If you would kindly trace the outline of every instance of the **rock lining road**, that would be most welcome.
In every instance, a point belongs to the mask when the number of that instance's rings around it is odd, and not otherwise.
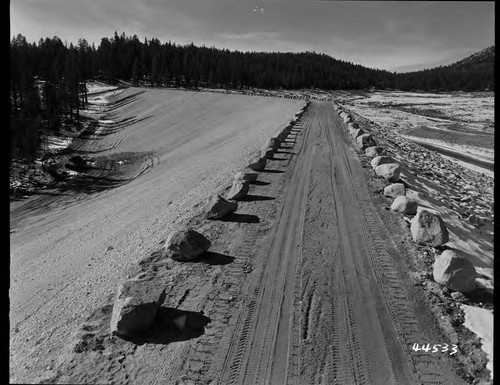
[[[184,265],[176,262],[165,264],[162,284],[169,285],[166,302],[169,306],[189,313],[188,324],[196,319],[196,312],[202,312],[211,321],[202,332],[174,340],[159,340],[141,345],[108,338],[110,293],[106,303],[103,287],[88,305],[67,321],[74,327],[86,321],[82,328],[102,337],[103,350],[74,353],[67,334],[61,333],[63,318],[47,330],[41,330],[41,323],[48,322],[58,309],[67,315],[72,309],[71,297],[80,283],[72,281],[69,265],[65,271],[66,287],[58,286],[49,306],[33,308],[37,298],[31,298],[28,308],[34,312],[23,316],[20,304],[14,307],[15,322],[22,330],[15,340],[16,350],[10,360],[22,359],[15,365],[17,378],[29,379],[29,369],[16,367],[26,362],[34,338],[49,352],[62,344],[65,348],[40,360],[37,367],[44,367],[50,357],[53,366],[45,377],[54,382],[155,383],[267,384],[459,384],[464,382],[455,374],[448,356],[418,353],[411,350],[412,343],[432,343],[432,325],[425,325],[415,310],[398,258],[397,235],[388,232],[371,200],[364,172],[342,121],[334,112],[330,103],[314,101],[265,170],[259,173],[259,183],[253,184],[247,200],[240,203],[239,221],[207,221],[195,212],[184,213],[174,222],[192,225],[213,241],[213,252],[231,256],[225,263]],[[123,228],[127,241],[112,245],[123,253],[113,264],[117,268],[129,256],[151,251],[160,239],[161,218],[138,216],[140,226]],[[133,190],[140,194],[161,178],[162,158],[160,154],[159,165],[136,181],[149,185]],[[108,267],[94,285],[102,284],[112,269]],[[222,188],[207,184],[203,191],[220,192]],[[90,215],[85,225],[88,232],[93,223]],[[27,235],[21,231],[14,236],[19,241]],[[148,200],[133,201],[129,202],[148,206]],[[223,185],[224,178],[218,177],[218,186]],[[125,263],[129,267],[140,258]],[[102,250],[106,245],[101,241],[98,246]],[[149,214],[160,209],[148,208]],[[150,234],[139,238],[135,233]],[[91,235],[98,238],[98,228]],[[60,338],[60,342],[53,342],[53,336]]]

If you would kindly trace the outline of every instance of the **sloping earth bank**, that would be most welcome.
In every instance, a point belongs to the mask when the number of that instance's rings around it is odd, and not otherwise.
[[[152,251],[178,221],[192,216],[193,206],[207,197],[207,192],[217,190],[242,167],[248,154],[261,146],[279,128],[285,126],[304,101],[243,96],[218,95],[177,91],[131,89],[111,97],[111,103],[95,115],[96,119],[107,122],[98,133],[74,144],[73,151],[96,162],[88,173],[82,173],[62,187],[14,204],[11,209],[10,314],[10,358],[11,378],[12,382],[33,382],[52,376],[60,356],[70,347],[70,334],[76,331],[87,316],[113,296],[128,268]]]

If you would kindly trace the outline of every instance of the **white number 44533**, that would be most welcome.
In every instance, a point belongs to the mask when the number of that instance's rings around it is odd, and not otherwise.
[[[458,346],[455,344],[451,344],[451,350],[449,344],[436,344],[432,345],[428,343],[426,344],[422,344],[414,343],[412,347],[413,350],[417,352],[420,351],[435,353],[440,351],[440,352],[444,353],[448,351],[450,355],[456,354],[458,351]]]

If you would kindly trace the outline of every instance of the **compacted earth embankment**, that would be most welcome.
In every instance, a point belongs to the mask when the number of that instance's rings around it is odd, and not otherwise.
[[[85,136],[74,141],[69,150],[82,159],[74,163],[75,175],[66,175],[59,186],[25,200],[14,202],[11,207],[10,303],[11,373],[13,382],[37,382],[57,375],[57,366],[73,353],[72,334],[79,332],[82,321],[116,295],[117,287],[127,275],[127,271],[145,256],[154,251],[176,225],[192,216],[198,204],[206,199],[210,192],[215,192],[243,166],[253,150],[259,149],[278,128],[285,126],[305,102],[298,100],[160,90],[129,89],[90,99],[89,116],[94,118],[97,127]],[[103,377],[90,382],[114,382]]]
[[[169,148],[180,159],[177,163],[159,150],[158,165],[126,185],[98,194],[104,206],[85,207],[87,226],[79,228],[87,243],[94,238],[99,244],[97,250],[85,251],[84,244],[75,242],[71,229],[54,243],[64,243],[72,266],[56,272],[65,274],[65,285],[59,285],[51,298],[41,295],[28,301],[28,312],[17,307],[12,367],[18,379],[36,378],[47,383],[170,383],[186,384],[227,383],[459,384],[467,374],[481,375],[484,365],[469,373],[471,364],[458,354],[435,353],[413,348],[414,344],[463,343],[449,336],[428,307],[422,286],[416,256],[421,249],[412,241],[403,216],[391,216],[380,193],[382,179],[369,173],[364,155],[329,102],[313,102],[287,123],[304,102],[283,101],[268,110],[252,97],[240,96],[203,107],[218,118],[210,123],[203,117],[190,121],[200,108],[187,112],[176,103],[192,102],[185,93],[172,96],[170,110],[179,115],[163,126],[174,126],[169,134],[178,136],[180,116],[197,127],[204,123],[215,128],[201,140],[190,137]],[[135,137],[126,148],[150,148],[164,138],[159,132],[152,140],[130,130],[121,132]],[[241,127],[238,140],[233,133],[221,140],[212,132],[232,114],[239,116],[227,125]],[[189,246],[175,241],[184,228],[201,236]],[[144,326],[126,307],[131,304],[144,316],[153,308],[151,323]],[[85,274],[87,299],[80,300],[79,280],[70,270]],[[46,248],[40,256],[63,259],[62,255]],[[238,112],[236,99],[244,97],[246,110]],[[69,210],[53,221],[83,212]],[[145,105],[137,105],[136,114],[144,114]],[[200,255],[191,255],[196,246],[204,250]],[[124,286],[129,288],[128,300],[123,301]],[[25,289],[24,299],[37,296]],[[219,115],[227,103],[236,103]],[[60,323],[49,325],[50,315]],[[146,329],[134,334],[132,326]],[[169,166],[179,172],[168,175]],[[22,290],[13,291],[21,300]],[[161,115],[152,108],[152,117]],[[94,226],[97,215],[101,227]]]

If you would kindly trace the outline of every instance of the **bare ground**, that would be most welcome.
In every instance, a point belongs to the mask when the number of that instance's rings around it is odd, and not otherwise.
[[[78,313],[78,318],[71,321],[71,328],[57,344],[51,340],[56,328],[47,337],[39,324],[35,331],[44,337],[23,333],[26,338],[13,341],[21,354],[10,356],[15,379],[52,383],[131,383],[228,384],[232,383],[403,384],[457,384],[465,382],[457,374],[460,360],[445,353],[414,352],[410,347],[415,343],[446,343],[449,337],[426,302],[426,293],[411,273],[419,268],[404,220],[385,211],[383,198],[376,194],[379,182],[362,169],[366,166],[345,133],[345,128],[328,103],[313,102],[309,110],[256,182],[236,213],[222,221],[205,220],[198,205],[186,215],[181,215],[173,222],[188,224],[209,237],[213,243],[210,253],[193,264],[158,260],[153,250],[163,240],[157,232],[146,240],[149,246],[120,250],[124,259],[132,252],[147,256],[140,265],[126,263],[129,271],[157,269],[158,284],[167,286],[167,299],[149,336],[129,342],[109,335],[109,322],[114,292],[96,297],[85,310],[64,301],[64,287],[59,287],[56,305]],[[172,314],[187,314],[187,327],[180,333],[171,323]],[[33,370],[26,357],[36,357],[39,343],[47,353],[36,367],[46,371]],[[218,186],[211,189],[223,193],[230,185],[220,177]],[[121,247],[116,246],[104,252],[105,257]],[[42,307],[38,319],[47,319]]]

